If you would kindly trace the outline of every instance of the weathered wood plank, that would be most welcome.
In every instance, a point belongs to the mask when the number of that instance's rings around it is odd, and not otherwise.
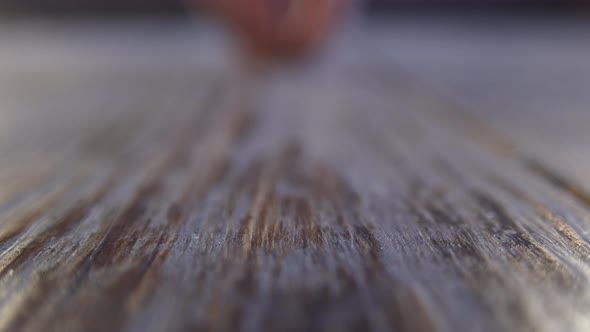
[[[534,92],[502,96],[488,80],[473,78],[494,96],[486,101],[455,81],[463,72],[449,74],[448,90],[441,89],[439,71],[447,64],[418,52],[415,59],[403,55],[428,39],[411,26],[395,31],[397,54],[379,41],[388,28],[376,27],[335,43],[331,58],[311,75],[270,75],[250,104],[239,103],[231,76],[223,67],[223,47],[213,42],[206,51],[197,46],[216,39],[215,33],[172,23],[155,25],[85,26],[73,33],[67,24],[28,32],[13,27],[0,33],[11,41],[0,52],[1,152],[0,175],[0,331],[322,330],[427,331],[586,331],[590,325],[589,208],[580,174],[556,166],[550,144],[567,144],[554,132],[537,145],[535,128],[551,131],[552,126],[534,114],[502,113],[498,103],[520,108]],[[581,131],[567,140],[582,154],[587,137]],[[468,49],[474,35],[442,40]],[[494,61],[494,56],[475,66],[484,74]],[[585,162],[558,152],[561,162]],[[140,26],[157,33],[146,40]],[[498,48],[506,46],[501,38],[494,40]],[[354,38],[371,35],[361,44]],[[46,49],[53,39],[60,46]],[[580,111],[572,111],[572,116],[586,116]],[[526,130],[518,125],[531,120]]]

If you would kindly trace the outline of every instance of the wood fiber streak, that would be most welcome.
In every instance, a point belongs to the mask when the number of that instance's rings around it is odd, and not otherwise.
[[[482,116],[473,106],[430,88],[428,77],[415,66],[385,53],[370,63],[360,62],[361,56],[371,56],[344,42],[344,57],[325,64],[313,75],[269,75],[254,98],[242,99],[230,74],[208,62],[217,56],[205,52],[201,61],[179,55],[196,36],[161,32],[153,36],[169,47],[163,54],[138,53],[123,46],[126,36],[137,36],[138,29],[109,28],[98,42],[138,57],[131,61],[105,46],[103,57],[91,58],[83,69],[72,64],[53,64],[38,72],[1,67],[9,79],[0,78],[0,95],[8,131],[0,131],[0,179],[7,182],[0,189],[0,331],[586,331],[590,328],[590,201],[580,177],[552,167],[551,152],[522,139],[528,132],[511,132],[509,126],[498,128],[500,113],[490,112]],[[47,50],[74,57],[88,41],[76,41],[69,50]],[[74,35],[57,29],[55,40],[76,40]],[[26,94],[12,86],[10,77],[17,77]],[[31,39],[29,51],[46,44]],[[126,33],[109,41],[116,29]]]

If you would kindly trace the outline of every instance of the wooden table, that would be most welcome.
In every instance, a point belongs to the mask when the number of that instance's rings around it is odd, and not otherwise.
[[[590,25],[579,20],[398,18],[391,23],[377,22],[337,38],[309,74],[270,72],[255,95],[243,100],[229,70],[226,45],[217,30],[207,24],[175,21],[87,22],[2,21],[0,35],[0,331],[366,331],[588,331],[590,327]]]

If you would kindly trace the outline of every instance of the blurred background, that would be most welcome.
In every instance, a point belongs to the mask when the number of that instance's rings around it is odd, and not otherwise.
[[[590,118],[590,67],[587,62],[590,57],[590,0],[363,0],[364,9],[371,14],[358,35],[343,33],[345,41],[333,37],[335,47],[325,47],[329,56],[317,57],[327,66],[317,66],[320,79],[340,81],[337,75],[349,77],[361,68],[372,81],[391,83],[390,91],[419,82],[436,95],[443,95],[490,123],[506,136],[514,136],[530,150],[553,151],[546,162],[566,174],[575,174],[590,189],[590,154],[587,150]],[[235,60],[215,25],[191,17],[197,0],[0,0],[0,154],[4,145],[15,151],[24,151],[26,143],[42,151],[48,143],[61,148],[62,142],[77,143],[72,137],[96,130],[96,123],[128,113],[157,112],[169,106],[154,107],[162,100],[173,98],[173,103],[194,103],[192,89],[204,79],[226,73]],[[108,155],[113,144],[105,143],[104,154]]]
[[[136,14],[149,15],[172,15],[185,13],[188,6],[189,0],[57,0],[2,0],[0,4],[0,14],[63,14],[108,15]],[[590,0],[366,0],[367,8],[374,12],[402,11],[461,10],[483,10],[487,12],[494,11],[540,11],[550,13],[554,12],[587,13],[590,6]]]

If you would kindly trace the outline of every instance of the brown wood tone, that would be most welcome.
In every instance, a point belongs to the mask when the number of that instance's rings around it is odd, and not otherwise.
[[[514,21],[453,23],[414,19],[369,27],[336,40],[309,75],[298,73],[271,74],[259,84],[260,92],[245,102],[232,79],[217,31],[174,22],[92,23],[3,22],[0,38],[0,331],[588,331],[590,327],[590,228],[589,89],[590,27],[587,23]]]

